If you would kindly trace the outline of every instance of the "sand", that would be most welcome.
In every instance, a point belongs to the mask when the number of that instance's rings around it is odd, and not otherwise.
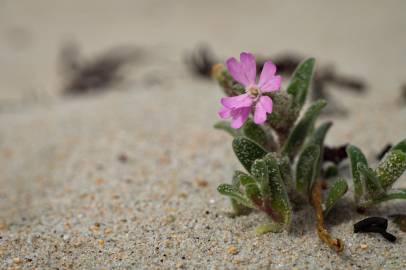
[[[327,139],[327,144],[334,145],[350,142],[362,148],[370,159],[388,142],[395,142],[405,137],[406,108],[398,103],[400,85],[405,82],[403,57],[406,44],[404,11],[406,7],[404,1],[344,1],[329,5],[323,1],[288,3],[261,1],[248,4],[244,1],[190,3],[186,1],[169,2],[141,1],[70,1],[58,4],[51,0],[31,2],[15,1],[0,1],[0,269],[354,269],[403,269],[406,265],[406,235],[391,222],[388,230],[399,237],[394,245],[378,235],[353,234],[352,225],[365,216],[355,213],[350,192],[328,219],[328,225],[334,235],[344,240],[346,247],[344,253],[338,255],[320,242],[315,234],[311,208],[305,207],[296,212],[290,232],[257,236],[253,230],[267,219],[259,213],[231,219],[229,201],[216,192],[217,184],[230,181],[233,171],[241,168],[231,150],[231,137],[211,127],[217,120],[218,100],[223,95],[215,83],[193,77],[183,64],[183,54],[201,41],[208,42],[220,57],[236,55],[243,49],[266,55],[293,51],[304,55],[315,56],[321,65],[332,63],[342,72],[364,78],[368,84],[368,94],[363,96],[334,90],[334,99],[350,113],[348,117],[327,116],[320,120],[334,120],[334,125]],[[128,82],[104,94],[67,99],[60,95],[62,77],[58,72],[57,56],[63,42],[75,38],[82,46],[84,55],[92,55],[116,45],[136,44],[145,50],[145,59],[128,73]],[[393,202],[371,210],[367,215],[405,214],[405,202]],[[406,187],[404,175],[396,187]]]

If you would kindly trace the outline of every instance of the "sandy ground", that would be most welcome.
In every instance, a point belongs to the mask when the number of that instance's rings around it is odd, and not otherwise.
[[[0,6],[0,269],[270,269],[401,269],[406,267],[406,235],[391,223],[388,229],[399,237],[395,245],[375,235],[353,235],[352,224],[364,217],[353,212],[350,193],[341,203],[336,215],[327,222],[333,233],[345,241],[346,250],[339,256],[317,240],[309,207],[296,212],[291,232],[256,236],[252,230],[265,219],[260,213],[233,219],[229,217],[230,208],[227,200],[216,192],[217,184],[229,181],[234,170],[240,168],[230,148],[231,139],[224,133],[212,129],[221,93],[215,83],[193,78],[183,64],[183,54],[200,42],[208,42],[219,56],[226,57],[247,50],[266,55],[293,51],[304,55],[315,56],[321,64],[335,63],[338,70],[364,78],[368,83],[368,95],[362,96],[335,91],[334,98],[349,111],[349,118],[331,118],[336,122],[326,141],[330,144],[353,143],[363,148],[370,158],[388,142],[395,142],[405,137],[406,108],[398,106],[399,86],[406,81],[404,51],[406,47],[406,1],[343,1],[328,5],[323,1],[298,1],[289,3],[273,1],[209,1],[192,3],[188,1],[63,1],[2,1]],[[57,55],[65,41],[78,40],[85,55],[91,55],[117,45],[136,44],[145,50],[145,58],[128,73],[129,80],[116,91],[82,98],[61,98],[60,93],[62,80],[57,67]],[[405,203],[391,203],[367,214],[386,215],[405,212]],[[397,186],[406,187],[404,176]]]

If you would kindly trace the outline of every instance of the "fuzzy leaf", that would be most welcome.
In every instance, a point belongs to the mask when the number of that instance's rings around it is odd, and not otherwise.
[[[252,203],[258,205],[262,205],[261,191],[256,183],[250,183],[245,186],[245,190],[246,196],[250,199]]]
[[[239,190],[241,185],[245,184],[244,179],[251,176],[243,172],[239,171],[235,171],[232,180],[232,185],[235,190]],[[230,198],[233,209],[235,213],[235,215],[245,215],[251,212],[252,209],[238,202],[236,199]]]
[[[368,166],[367,160],[361,150],[355,146],[351,145],[348,145],[346,149],[347,154],[350,159],[352,176],[354,187],[354,193],[355,201],[358,203],[363,194],[363,186],[361,176],[358,169],[358,164],[361,163],[365,165],[366,166]]]
[[[406,154],[406,139],[403,140],[394,146],[391,150],[391,151],[396,150],[400,150],[404,153]]]
[[[235,137],[240,135],[242,133],[237,129],[235,129],[231,127],[229,122],[225,121],[219,121],[221,122],[217,122],[214,126],[214,128],[226,131],[228,133],[232,136]]]
[[[328,192],[328,194],[324,204],[324,216],[326,216],[333,207],[338,200],[346,193],[348,189],[348,185],[344,178],[338,178],[340,179],[336,180],[330,188]]]
[[[406,154],[400,150],[396,149],[391,151],[385,155],[384,159],[379,163],[375,171],[381,183],[382,187],[386,190],[391,187],[394,182],[402,175],[406,168]]]
[[[318,145],[320,150],[319,157],[317,161],[317,166],[316,173],[315,177],[317,178],[321,169],[322,161],[323,163],[324,147],[324,142],[326,135],[328,131],[331,127],[332,126],[332,122],[328,122],[321,124],[313,133],[309,140],[309,144],[313,144]]]
[[[264,147],[266,146],[267,142],[267,136],[263,128],[259,125],[255,124],[252,120],[249,120],[243,125],[242,130],[243,134],[248,138],[260,145]]]
[[[325,137],[328,131],[331,127],[332,126],[332,122],[326,122],[322,124],[314,131],[314,132],[310,138],[309,143],[310,144],[315,144],[320,146],[321,147],[322,147],[324,143]]]
[[[256,159],[262,158],[263,157],[267,154],[266,150],[251,140],[247,138],[243,137],[236,137],[233,141],[232,145],[233,147],[234,152],[241,163],[248,172],[252,171],[251,170],[252,165]]]
[[[220,194],[224,195],[236,200],[239,203],[251,208],[255,208],[254,207],[249,200],[240,193],[240,191],[235,189],[232,185],[226,184],[220,184],[217,189]]]
[[[314,68],[315,64],[315,58],[310,58],[305,60],[298,66],[293,74],[289,85],[286,91],[293,96],[297,107],[301,107],[304,105],[307,95],[308,89],[310,85],[312,78]]]
[[[269,232],[275,233],[279,233],[283,231],[283,227],[280,223],[276,223],[272,222],[270,223],[266,223],[259,226],[255,229],[256,234],[260,235],[265,234]]]
[[[272,209],[281,215],[282,219],[282,223],[287,226],[291,223],[292,210],[287,192],[283,181],[281,177],[277,160],[269,153],[264,159],[267,165],[269,177],[269,182],[271,193],[271,205]]]
[[[318,100],[312,105],[311,105],[303,116],[293,129],[288,138],[282,149],[282,153],[288,155],[291,160],[293,160],[296,154],[299,150],[306,138],[309,132],[313,129],[314,123],[321,111],[326,105],[326,101],[322,100]]]
[[[320,146],[312,144],[305,147],[301,154],[300,153],[299,159],[297,164],[296,175],[296,184],[297,190],[307,196],[308,195],[315,180],[317,174],[318,162],[320,154]]]
[[[268,170],[266,162],[262,159],[257,159],[252,166],[251,171],[252,175],[254,176],[257,181],[260,188],[261,193],[262,197],[265,201],[269,200],[271,196],[271,192],[269,183],[269,179]]]
[[[289,159],[287,156],[282,156],[277,159],[280,171],[280,173],[285,184],[287,188],[292,188],[293,186],[293,179],[292,175],[291,166]]]
[[[250,175],[244,174],[246,175],[241,175],[240,177],[240,181],[243,186],[245,186],[249,184],[256,184],[256,182],[255,178]]]
[[[356,164],[361,177],[361,182],[365,184],[365,188],[369,196],[373,197],[374,198],[383,194],[384,193],[384,189],[382,187],[377,175],[376,174],[373,170],[369,168],[364,164],[360,162],[360,163]]]
[[[399,199],[406,199],[406,189],[394,189],[392,190],[391,190],[384,195],[378,198],[373,200],[373,203],[378,203],[390,200]]]

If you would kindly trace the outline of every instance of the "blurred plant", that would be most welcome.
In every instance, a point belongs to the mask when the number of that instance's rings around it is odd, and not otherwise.
[[[63,47],[60,54],[60,64],[62,72],[65,77],[63,93],[69,95],[90,93],[103,91],[123,81],[123,71],[126,66],[141,58],[141,53],[139,48],[128,46],[123,46],[111,49],[93,58],[85,59],[80,53],[79,46],[75,43],[69,42]]]
[[[315,121],[327,103],[323,100],[319,100],[310,105],[303,115],[299,114],[306,100],[308,90],[312,80],[315,63],[313,58],[304,60],[296,69],[286,91],[279,90],[280,79],[275,76],[276,68],[270,60],[266,62],[258,83],[255,82],[256,72],[255,58],[252,54],[242,53],[239,62],[233,58],[227,61],[228,70],[222,64],[214,65],[212,73],[228,97],[222,99],[223,108],[219,112],[220,117],[232,117],[232,124],[222,121],[216,124],[215,128],[224,130],[234,137],[232,145],[234,152],[247,172],[235,171],[231,184],[222,184],[217,188],[220,193],[231,198],[231,203],[236,214],[246,214],[255,209],[262,211],[269,217],[269,222],[256,228],[258,233],[277,232],[289,228],[292,218],[293,204],[310,203],[315,210],[318,236],[332,248],[338,251],[343,249],[342,240],[332,238],[325,227],[324,218],[333,208],[336,203],[346,192],[348,188],[347,182],[339,176],[323,197],[321,191],[322,184],[321,177],[329,177],[338,175],[337,164],[346,157],[345,146],[330,150],[330,156],[325,153],[324,139],[333,123],[327,122],[315,127]],[[391,158],[390,164],[382,165],[379,173],[387,182],[399,174],[400,170],[392,171],[393,165],[399,163]],[[265,96],[272,106],[258,107]],[[263,86],[265,82],[272,83],[272,91]],[[260,109],[261,118],[256,117]],[[324,166],[324,161],[331,161]],[[245,113],[241,116],[241,108]]]

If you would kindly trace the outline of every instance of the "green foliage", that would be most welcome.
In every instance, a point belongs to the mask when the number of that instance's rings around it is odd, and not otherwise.
[[[300,155],[299,158],[296,169],[296,189],[307,197],[309,193],[317,175],[318,162],[320,153],[320,146],[313,144],[309,144],[311,145],[306,146]]]
[[[378,165],[375,171],[383,188],[386,189],[390,188],[395,181],[402,175],[406,168],[406,153],[402,152],[402,150],[394,149],[387,153],[383,159]]]
[[[406,199],[406,195],[404,190],[389,190],[394,183],[403,173],[406,169],[406,155],[403,151],[405,144],[405,139],[390,150],[380,162],[375,170],[368,167],[367,161],[361,150],[354,146],[349,145],[347,148],[347,152],[350,158],[351,163],[352,177],[353,178],[356,202],[362,207],[366,207],[381,202],[394,199]]]
[[[304,104],[307,96],[308,89],[310,85],[312,78],[315,65],[315,58],[309,58],[304,61],[298,66],[293,75],[290,83],[287,89],[287,92],[294,97],[295,105],[301,108]]]
[[[322,110],[326,105],[325,100],[319,100],[309,106],[302,116],[298,119],[301,110],[305,103],[315,66],[314,58],[309,58],[299,65],[294,73],[286,91],[280,91],[273,93],[265,93],[273,99],[273,112],[267,115],[267,119],[264,125],[257,125],[249,118],[240,129],[233,129],[228,122],[222,121],[216,124],[214,128],[223,130],[230,134],[233,138],[232,146],[235,154],[247,173],[236,170],[231,184],[222,184],[217,188],[221,194],[230,197],[235,214],[239,215],[248,213],[254,209],[261,211],[268,215],[270,221],[256,228],[256,233],[278,232],[286,228],[291,224],[292,212],[291,200],[295,203],[302,203],[304,197],[315,206],[318,217],[329,214],[336,204],[345,194],[348,189],[347,181],[339,176],[339,169],[334,163],[327,166],[323,162],[325,138],[332,125],[331,121],[324,123],[315,128],[316,121]],[[391,190],[391,186],[402,174],[406,168],[406,140],[402,140],[388,152],[375,169],[370,168],[366,158],[359,148],[350,144],[346,149],[351,167],[351,173],[354,185],[354,197],[358,206],[367,207],[374,204],[395,199],[406,199],[406,189]],[[232,79],[230,75],[224,67],[220,65],[215,73],[215,77],[223,88],[224,92],[229,96],[234,96],[245,92],[244,87]],[[321,178],[337,177],[336,181],[331,185],[323,200],[323,194],[319,191],[320,184],[314,185]],[[321,201],[323,201],[323,215],[321,213]],[[322,236],[326,237],[325,232],[321,229]]]
[[[359,202],[363,193],[363,186],[360,173],[359,174],[358,164],[360,163],[366,165],[364,166],[368,166],[367,160],[361,150],[355,146],[352,145],[348,145],[346,149],[347,154],[350,159],[352,176],[353,181],[354,185],[354,192],[355,202]]]
[[[283,181],[280,174],[278,162],[272,155],[268,154],[264,159],[267,165],[269,177],[269,181],[271,193],[271,205],[272,209],[276,211],[282,218],[282,222],[278,222],[284,224],[287,226],[291,223],[292,210],[288,195]]]
[[[247,120],[247,121],[242,127],[242,131],[243,135],[255,142],[259,145],[263,147],[266,147],[268,143],[268,137],[263,128],[260,126],[256,124],[251,120]]]
[[[324,210],[323,212],[326,217],[330,211],[339,199],[346,193],[348,189],[348,185],[346,181],[342,178],[337,179],[330,188],[327,195],[326,199],[324,203]]]
[[[235,137],[232,144],[234,152],[241,163],[248,172],[252,171],[251,170],[252,165],[256,159],[258,159],[264,157],[267,153],[267,151],[257,144],[251,140],[245,137]]]
[[[312,130],[315,122],[321,111],[327,104],[325,100],[318,100],[314,104],[310,106],[306,112],[300,120],[294,127],[282,149],[282,153],[287,155],[292,161],[299,150],[303,143],[304,143],[307,136]]]

